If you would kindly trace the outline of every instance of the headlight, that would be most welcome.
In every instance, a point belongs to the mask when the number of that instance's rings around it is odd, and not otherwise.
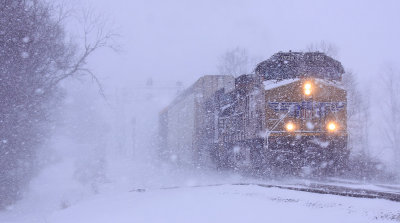
[[[337,126],[334,122],[330,122],[329,124],[328,122],[327,129],[332,132],[337,130]]]
[[[289,123],[286,124],[286,130],[289,131],[293,131],[295,128],[294,124],[289,122]]]
[[[304,91],[305,95],[310,95],[311,93],[312,87],[311,83],[307,82],[309,83],[305,83],[304,87]]]

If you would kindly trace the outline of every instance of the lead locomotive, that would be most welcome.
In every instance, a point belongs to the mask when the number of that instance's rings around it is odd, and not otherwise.
[[[160,114],[160,148],[163,155],[181,164],[212,165],[218,168],[247,168],[291,171],[306,168],[318,172],[331,172],[343,169],[348,159],[347,141],[346,92],[341,83],[344,70],[341,63],[320,52],[303,53],[299,52],[280,52],[257,65],[253,74],[246,74],[235,78],[229,75],[213,75],[203,76],[189,88],[182,93],[166,108]]]

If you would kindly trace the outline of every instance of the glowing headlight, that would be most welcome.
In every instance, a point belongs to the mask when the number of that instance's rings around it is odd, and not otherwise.
[[[331,131],[335,131],[337,128],[336,124],[334,122],[330,122],[327,127],[328,130]]]
[[[304,86],[304,91],[305,95],[310,95],[311,94],[311,90],[312,86],[311,83],[306,83]]]
[[[288,131],[292,131],[296,128],[295,127],[293,123],[287,123],[286,126],[286,130]]]

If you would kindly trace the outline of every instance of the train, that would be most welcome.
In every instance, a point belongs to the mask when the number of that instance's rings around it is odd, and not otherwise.
[[[221,169],[247,169],[269,171],[284,171],[292,173],[308,172],[319,173],[336,173],[345,169],[349,158],[347,123],[347,92],[342,82],[342,77],[345,72],[341,62],[321,52],[289,52],[277,52],[268,59],[257,64],[253,72],[235,77],[231,75],[204,75],[187,89],[182,92],[165,108],[159,114],[159,133],[160,153],[163,157],[180,165],[191,165]]]

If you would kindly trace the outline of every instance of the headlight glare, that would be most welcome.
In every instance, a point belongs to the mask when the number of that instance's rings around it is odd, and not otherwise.
[[[293,131],[295,128],[294,124],[290,122],[286,124],[286,130],[289,131]]]
[[[311,83],[307,82],[306,84],[305,82],[304,89],[304,94],[306,95],[310,95],[312,90],[312,87]]]
[[[329,122],[327,126],[327,129],[332,132],[337,130],[337,125],[333,122]]]

